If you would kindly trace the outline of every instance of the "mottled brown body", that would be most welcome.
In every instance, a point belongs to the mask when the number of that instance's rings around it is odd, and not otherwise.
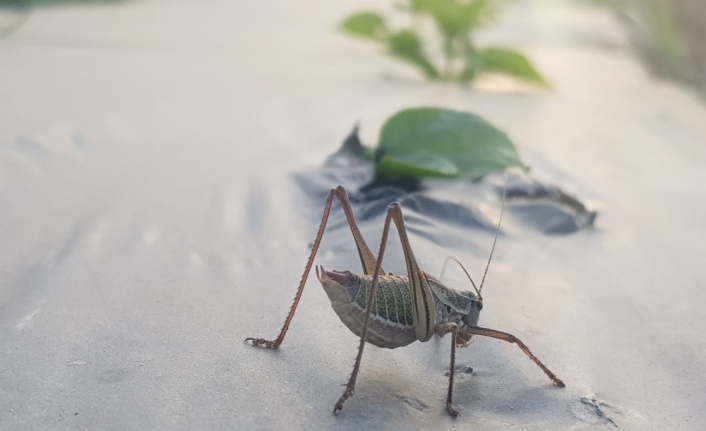
[[[408,276],[388,274],[380,276],[375,294],[366,341],[379,347],[392,348],[405,346],[417,340],[414,328],[412,290]],[[373,276],[356,274],[349,271],[326,271],[321,267],[317,267],[317,276],[328,296],[334,310],[345,325],[356,335],[361,336],[365,311],[373,281]],[[423,273],[433,292],[434,304],[434,324],[454,322],[461,327],[468,324],[476,325],[482,304],[473,292],[455,290],[448,287],[431,275]],[[459,337],[459,345],[464,345],[470,340]]]

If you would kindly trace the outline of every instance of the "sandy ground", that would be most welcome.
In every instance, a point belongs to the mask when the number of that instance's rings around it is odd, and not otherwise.
[[[556,87],[555,94],[478,91],[420,82],[410,70],[335,32],[335,23],[360,2],[275,1],[202,3],[154,0],[117,6],[35,10],[21,29],[0,45],[0,429],[118,429],[423,429],[554,430],[558,429],[699,430],[706,428],[706,337],[703,330],[706,239],[706,111],[692,96],[669,83],[652,79],[628,48],[628,42],[609,12],[539,1],[513,3],[499,26],[485,33],[479,42],[512,44],[528,51]],[[516,347],[486,338],[459,352],[458,363],[475,371],[458,379],[454,398],[462,416],[452,420],[444,411],[449,338],[392,350],[367,347],[357,391],[338,417],[330,413],[353,362],[357,340],[336,317],[316,279],[311,279],[286,341],[279,351],[262,351],[242,344],[244,336],[274,337],[289,306],[318,222],[320,204],[301,188],[301,175],[319,176],[322,163],[359,119],[364,141],[375,142],[382,121],[397,110],[414,105],[435,105],[468,110],[484,116],[511,135],[535,178],[561,187],[600,212],[595,228],[562,237],[528,229],[509,213],[487,281],[481,324],[517,334],[568,386],[558,390]],[[407,209],[414,231],[411,239],[422,267],[437,274],[446,255],[452,253],[480,275],[493,233],[437,223]],[[357,256],[337,212],[318,261],[330,268],[357,269]],[[493,196],[467,204],[493,224],[500,204]],[[362,228],[372,244],[377,244],[382,223],[372,218]],[[403,271],[402,254],[391,250],[386,270]],[[433,238],[468,237],[450,245]]]

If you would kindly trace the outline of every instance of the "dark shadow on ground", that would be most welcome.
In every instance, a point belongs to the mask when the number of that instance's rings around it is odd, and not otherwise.
[[[330,156],[322,167],[312,172],[298,173],[295,177],[300,187],[311,199],[312,205],[322,206],[330,189],[339,185],[345,186],[352,202],[356,218],[361,224],[383,218],[389,203],[396,201],[403,206],[409,229],[440,245],[448,245],[436,239],[439,232],[429,232],[428,227],[434,225],[454,226],[463,229],[495,232],[504,189],[505,191],[505,210],[509,220],[502,222],[516,224],[522,228],[555,235],[571,234],[593,226],[597,213],[588,209],[578,199],[563,192],[559,187],[540,183],[524,172],[490,175],[480,181],[448,180],[437,180],[423,181],[400,178],[382,182],[375,177],[373,164],[366,160],[356,126],[338,151]],[[498,209],[487,214],[489,207]]]

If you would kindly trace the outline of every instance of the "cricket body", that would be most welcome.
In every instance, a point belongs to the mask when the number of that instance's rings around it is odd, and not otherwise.
[[[334,414],[341,410],[345,401],[353,396],[366,342],[385,348],[395,348],[404,346],[416,341],[428,341],[435,334],[441,337],[451,333],[451,347],[449,381],[446,402],[446,411],[452,416],[459,415],[452,402],[456,348],[469,346],[474,335],[491,337],[515,344],[545,373],[556,386],[563,387],[564,383],[545,366],[529,349],[523,342],[511,334],[478,326],[479,315],[483,305],[481,292],[498,235],[500,220],[489,259],[479,288],[469,276],[475,292],[454,290],[446,286],[435,277],[420,269],[413,254],[406,231],[400,205],[394,201],[388,208],[378,255],[373,254],[365,242],[358,228],[347,193],[341,185],[329,192],[320,226],[293,303],[278,337],[272,341],[259,338],[248,338],[244,341],[260,347],[277,349],[283,341],[299,302],[325,229],[334,199],[338,198],[342,206],[354,239],[363,269],[363,274],[357,274],[350,271],[327,271],[318,265],[316,274],[331,302],[333,308],[343,323],[354,333],[360,337],[358,352],[352,373],[342,395],[334,406]],[[396,275],[383,271],[382,264],[391,222],[395,224],[400,238],[407,268],[407,275]]]
[[[408,275],[380,275],[376,289],[366,341],[379,347],[392,348],[405,346],[415,341],[426,341],[435,333],[443,337],[451,324],[460,327],[476,324],[483,304],[474,293],[467,291],[458,291],[448,288],[430,274],[423,272],[432,294],[433,308],[429,325],[436,329],[429,334],[426,333],[419,337],[415,330],[414,317],[413,292]],[[349,271],[326,271],[321,267],[317,267],[317,275],[332,304],[334,310],[345,325],[356,335],[361,337],[367,302],[372,286],[373,276],[356,274]],[[470,334],[459,332],[457,336],[457,344],[466,347],[470,342]]]

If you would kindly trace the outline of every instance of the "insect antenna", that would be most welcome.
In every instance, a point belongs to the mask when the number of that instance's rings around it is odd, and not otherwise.
[[[448,256],[443,264],[442,269],[439,279],[443,279],[444,272],[449,261],[453,261],[457,263],[462,269],[467,276],[476,292],[480,300],[482,300],[479,289],[477,287],[472,278],[461,262],[453,256]]]
[[[505,183],[503,187],[503,191],[501,204],[501,208],[500,215],[496,231],[493,243],[487,264],[481,281],[480,287],[478,290],[479,298],[480,300],[480,292],[483,286],[493,254],[494,250],[497,240],[500,228],[500,224],[501,224],[504,207],[506,193],[507,179],[507,175],[505,178]]]

